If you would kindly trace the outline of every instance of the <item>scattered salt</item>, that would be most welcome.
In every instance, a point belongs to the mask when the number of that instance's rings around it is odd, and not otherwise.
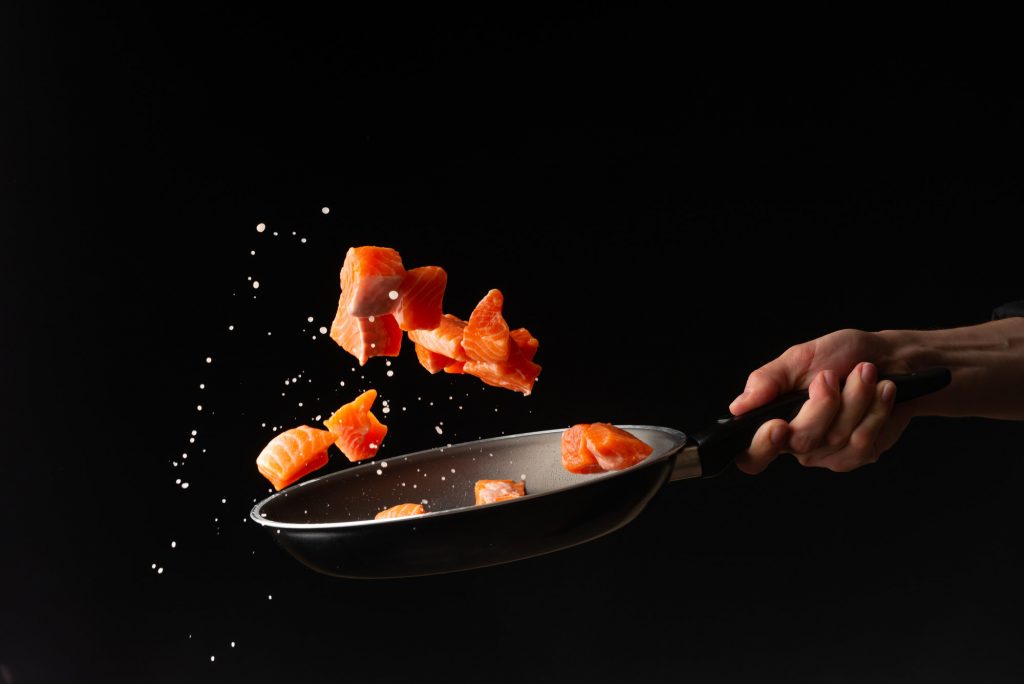
[[[202,411],[202,405],[197,405],[197,411]]]
[[[326,215],[328,214],[330,210],[329,207],[324,206],[321,210],[322,212],[322,214]]]
[[[212,357],[206,357],[206,363],[212,363]]]
[[[265,223],[260,222],[262,223],[257,224],[256,228],[257,232],[262,233],[266,230],[266,227]]]
[[[368,322],[371,323],[375,322],[375,317],[372,315],[371,314],[368,318]]]
[[[386,373],[387,377],[393,377],[394,373],[394,371],[392,370],[388,370]]]
[[[439,435],[444,433],[441,427],[439,426],[435,426],[435,430]]]
[[[307,318],[307,322],[311,323],[314,321],[314,317],[312,316],[308,316]]]
[[[211,662],[214,662],[215,660],[215,656],[211,656],[210,659]]]
[[[382,475],[383,473],[384,472],[380,469],[377,469],[376,472],[377,475]]]
[[[328,330],[326,326],[322,326],[319,328],[319,332],[324,335],[327,334]]]
[[[389,299],[393,301],[397,300],[399,298],[399,294],[396,290],[391,290],[388,294]]]
[[[382,468],[387,468],[388,466],[387,462],[385,461],[384,461],[380,464]]]
[[[253,283],[252,285],[254,289],[259,289],[260,286],[259,281],[253,281]]]
[[[157,573],[160,574],[164,573],[163,572],[163,568],[161,567],[157,569]]]
[[[189,483],[188,482],[183,482],[181,485],[182,490],[183,489],[187,489],[189,487]]]
[[[171,547],[172,549],[176,548],[176,542],[174,541],[171,542]]]

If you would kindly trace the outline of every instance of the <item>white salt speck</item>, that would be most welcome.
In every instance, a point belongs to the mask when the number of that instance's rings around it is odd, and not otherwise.
[[[294,383],[297,383],[298,378],[296,377],[294,377],[290,380]]]
[[[265,223],[260,222],[262,223],[257,224],[256,228],[257,232],[262,233],[266,230],[266,227]]]
[[[197,405],[197,411],[202,411],[202,405]]]
[[[375,349],[376,348],[376,344],[375,343],[371,343],[371,348]]]
[[[272,600],[272,595],[268,595],[268,600]]]
[[[206,357],[206,363],[212,363],[212,357]]]
[[[161,567],[157,569],[157,574],[162,574],[163,572],[163,568]]]
[[[385,461],[380,464],[382,468],[387,468],[388,466],[387,462]]]
[[[371,323],[375,322],[375,317],[372,315],[368,317],[368,322]]]
[[[389,299],[393,301],[397,300],[399,298],[399,294],[396,290],[391,290],[388,294]]]
[[[439,435],[444,433],[441,427],[439,426],[435,426],[435,430]]]
[[[391,413],[390,412],[390,408],[386,406],[385,405],[382,409],[382,413],[385,414]]]
[[[253,281],[253,283],[252,285],[254,289],[259,289],[260,286],[259,281]]]
[[[311,323],[314,322],[314,317],[312,316],[308,316],[307,318],[307,322]]]
[[[394,371],[392,370],[388,370],[386,374],[388,378],[389,377],[393,377],[394,373]]]
[[[250,253],[253,256],[255,256],[256,253],[255,250],[251,250]]]
[[[292,231],[292,235],[294,236],[298,234],[297,233],[296,231]]]
[[[406,407],[403,406],[402,409],[402,411],[406,411],[407,410]]]
[[[376,443],[372,442],[369,444],[369,448],[372,450],[373,450],[377,449],[378,445]]]
[[[344,381],[340,381],[340,386],[344,387],[345,386],[345,382]]]
[[[221,502],[223,503],[221,504],[225,504],[226,502],[226,498],[222,498]]]
[[[446,477],[445,476],[441,476],[441,480],[444,481],[446,480]]]
[[[194,437],[190,437],[189,439],[189,443],[193,443],[195,442],[195,438]]]
[[[290,384],[290,380],[288,379],[287,378],[284,382],[285,385],[289,385]]]
[[[456,473],[456,469],[454,468],[450,468],[452,474]]]
[[[176,548],[176,542],[174,541],[171,542],[171,547],[172,549]]]
[[[273,234],[273,236],[277,236],[279,232],[275,231],[271,234]]]
[[[231,648],[233,648],[235,647],[235,643],[233,640],[230,644]]]
[[[414,487],[412,488],[417,488],[417,485],[415,484],[411,485]]]
[[[317,414],[314,419],[316,421],[320,421],[322,417],[322,414]]]
[[[176,479],[175,484],[181,484],[181,479],[179,478],[180,479]]]
[[[526,474],[521,474],[521,480],[525,480],[526,478]]]
[[[188,456],[187,452],[182,454],[182,459],[185,460],[187,460]]]
[[[377,469],[376,472],[377,475],[382,475],[383,473],[384,472],[380,469]]]
[[[392,365],[390,360],[387,360],[385,363],[386,366],[390,367]]]
[[[328,330],[326,326],[322,326],[319,328],[319,332],[323,335],[327,334]]]
[[[229,325],[228,328],[229,331],[233,331],[234,329],[234,325]]]
[[[188,482],[183,482],[181,485],[182,490],[183,489],[187,489],[189,487],[189,483]]]
[[[190,434],[194,436],[197,435],[197,430],[192,430]]]
[[[322,214],[326,215],[329,214],[330,209],[328,208],[330,207],[323,206],[321,210]]]
[[[302,402],[298,402],[298,406],[301,407],[303,406],[303,403]]]
[[[305,244],[306,242],[307,244],[307,238],[304,237],[300,239],[300,242]]]
[[[151,565],[152,570],[157,568],[157,565],[155,563]]]
[[[268,336],[271,336],[273,332],[269,331],[267,333]]]

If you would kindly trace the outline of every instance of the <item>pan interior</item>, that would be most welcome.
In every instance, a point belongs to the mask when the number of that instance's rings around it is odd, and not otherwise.
[[[474,483],[481,479],[523,480],[528,495],[544,495],[569,487],[582,486],[629,471],[582,475],[571,474],[561,466],[561,429],[464,443],[376,461],[353,467],[288,488],[270,497],[253,508],[252,517],[262,524],[292,526],[351,524],[371,520],[377,512],[402,503],[421,503],[431,513],[474,506]],[[680,432],[660,426],[621,426],[654,448],[650,457],[633,468],[641,468],[673,454],[685,445],[686,437]]]

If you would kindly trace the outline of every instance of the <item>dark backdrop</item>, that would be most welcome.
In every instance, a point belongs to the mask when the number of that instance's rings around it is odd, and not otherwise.
[[[1021,424],[920,419],[880,463],[846,475],[803,469],[785,457],[758,478],[737,474],[670,486],[628,528],[588,545],[509,566],[418,580],[355,582],[318,576],[287,557],[246,515],[266,489],[252,462],[274,428],[312,420],[372,384],[392,403],[386,452],[392,455],[452,441],[594,420],[663,424],[691,431],[721,414],[750,371],[792,344],[839,328],[941,327],[981,322],[999,302],[1022,298],[1020,253],[1010,246],[1021,225],[1019,54],[992,26],[894,27],[888,18],[775,17],[788,31],[761,17],[716,17],[649,12],[482,16],[432,10],[322,14],[164,10],[67,14],[38,8],[10,14],[4,24],[4,218],[0,236],[5,451],[0,502],[6,536],[0,626],[0,682],[367,681],[495,679],[883,681],[1020,681]],[[529,399],[482,389],[469,378],[429,377],[407,352],[388,369],[379,358],[362,370],[317,331],[334,312],[339,264],[348,245],[377,243],[398,247],[409,265],[442,264],[450,273],[447,309],[464,316],[490,286],[503,289],[512,325],[527,325],[541,340],[542,379]]]

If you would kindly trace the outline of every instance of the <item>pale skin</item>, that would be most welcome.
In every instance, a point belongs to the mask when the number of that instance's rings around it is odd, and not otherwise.
[[[841,330],[793,347],[749,375],[744,392],[731,403],[730,411],[737,416],[796,389],[808,388],[809,398],[792,421],[774,420],[764,423],[755,435],[747,452],[736,459],[738,468],[753,475],[762,471],[781,453],[791,453],[804,465],[846,472],[875,461],[896,442],[911,420],[916,416],[978,417],[1024,421],[1024,316],[960,328],[929,331],[891,330],[876,332]],[[895,405],[895,384],[878,380],[879,376],[924,370],[936,367],[947,367],[953,376],[950,385],[936,393]]]

